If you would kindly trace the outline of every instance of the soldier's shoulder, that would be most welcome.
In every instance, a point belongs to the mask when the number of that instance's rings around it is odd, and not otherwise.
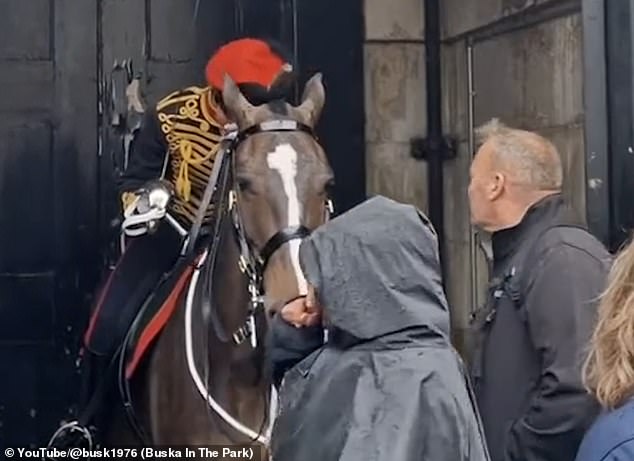
[[[159,99],[155,105],[155,109],[158,113],[172,108],[181,106],[189,101],[198,101],[208,91],[208,87],[193,86],[189,86],[174,91]]]

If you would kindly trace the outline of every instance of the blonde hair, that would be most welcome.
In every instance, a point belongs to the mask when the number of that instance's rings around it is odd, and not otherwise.
[[[563,171],[559,152],[552,142],[537,133],[508,127],[496,118],[493,119],[476,129],[477,142],[480,146],[491,139],[495,144],[494,158],[497,164],[503,167],[507,172],[512,172],[514,177],[522,183],[538,190],[560,190],[563,182]]]
[[[609,273],[607,287],[602,295],[598,311],[598,321],[590,343],[590,352],[583,366],[584,381],[587,388],[605,408],[612,409],[619,406],[634,395],[634,241],[630,241],[628,245],[618,254]]]

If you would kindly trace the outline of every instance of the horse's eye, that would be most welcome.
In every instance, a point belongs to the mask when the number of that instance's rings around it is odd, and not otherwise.
[[[324,194],[328,196],[331,196],[334,191],[335,185],[335,181],[334,179],[330,179],[325,183],[324,188]]]
[[[249,179],[245,178],[238,178],[237,181],[238,186],[241,192],[245,192],[251,189],[251,182]]]

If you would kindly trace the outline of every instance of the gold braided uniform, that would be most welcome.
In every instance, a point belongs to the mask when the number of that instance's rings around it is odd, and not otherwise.
[[[210,88],[189,87],[172,93],[159,101],[150,115],[155,120],[150,120],[148,130],[154,129],[150,136],[162,138],[160,144],[162,146],[161,163],[165,161],[165,149],[168,155],[165,179],[171,183],[174,188],[175,193],[171,201],[169,211],[187,231],[193,222],[212,171],[214,160],[219,148],[223,128],[214,118],[214,109],[208,96]],[[142,164],[152,162],[153,168],[158,164],[156,142],[150,149],[143,140],[131,160],[131,171],[123,175],[129,177],[133,186],[126,189],[133,189],[143,182],[160,177],[160,171],[153,177],[141,177],[147,174],[148,168]],[[135,199],[134,190],[127,190],[121,195],[124,209]],[[210,219],[214,207],[210,204],[205,215],[205,223]],[[148,133],[142,133],[138,136],[148,136]]]

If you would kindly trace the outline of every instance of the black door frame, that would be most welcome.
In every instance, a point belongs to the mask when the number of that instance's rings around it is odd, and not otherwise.
[[[584,46],[584,81],[586,157],[586,181],[587,221],[591,231],[614,252],[628,239],[630,230],[634,227],[634,203],[631,198],[634,188],[631,172],[634,167],[634,97],[633,86],[634,20],[634,0],[614,2],[610,1],[582,0]]]

